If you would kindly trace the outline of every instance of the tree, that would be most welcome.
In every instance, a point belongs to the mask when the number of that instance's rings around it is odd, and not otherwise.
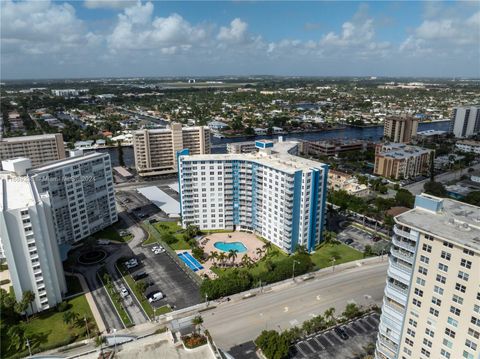
[[[16,302],[14,306],[14,308],[15,312],[22,315],[23,314],[24,314],[26,315],[27,323],[29,319],[27,312],[26,314],[27,307],[28,309],[28,304],[27,302],[22,300],[23,301]]]
[[[23,294],[22,301],[26,301],[24,302],[28,305],[26,306],[30,306],[30,309],[33,314],[33,306],[32,304],[35,299],[35,294],[31,291],[25,291]]]
[[[232,264],[233,264],[238,256],[238,250],[234,250],[233,249],[229,250],[228,254],[228,258],[231,260]]]
[[[118,158],[119,164],[119,165],[123,167],[125,166],[124,157],[123,148],[121,144],[121,141],[117,141]]]
[[[336,323],[335,322],[335,318],[334,316],[335,312],[335,308],[333,307],[331,307],[324,311],[324,317],[330,322]]]
[[[194,327],[194,332],[199,334],[200,328],[203,322],[203,318],[199,315],[197,316],[195,316],[192,320],[192,324]]]
[[[373,249],[372,251],[372,246],[370,245],[365,245],[364,251],[363,254],[364,258],[367,257],[373,256],[374,254]]]
[[[272,244],[271,242],[267,242],[262,246],[264,247],[262,247],[267,257],[270,253],[272,248]]]
[[[193,238],[198,235],[200,231],[198,226],[194,225],[188,225],[185,231],[187,235],[191,238]]]
[[[447,192],[444,185],[438,182],[432,182],[430,181],[424,184],[424,189],[426,193],[439,197],[445,197],[447,196]]]
[[[219,261],[222,265],[223,266],[226,259],[227,259],[227,255],[223,252],[220,252],[218,256],[218,259]]]
[[[77,313],[69,310],[69,311],[64,312],[62,319],[64,323],[68,325],[71,324],[75,323],[78,320],[79,316]]]
[[[350,319],[357,317],[361,312],[359,307],[354,303],[348,303],[343,313],[342,314],[345,318]]]
[[[19,324],[17,325],[13,325],[8,329],[7,334],[9,340],[9,344],[8,348],[10,349],[14,348],[16,351],[20,351],[24,348],[26,340],[25,333],[25,329],[23,325]]]
[[[135,284],[137,291],[138,291],[143,294],[147,288],[147,283],[144,281],[139,281],[135,283]]]
[[[289,346],[288,335],[282,335],[277,332],[273,330],[267,331],[265,329],[255,341],[255,343],[262,351],[266,358],[271,359],[283,359],[288,357]]]
[[[465,202],[476,206],[480,206],[480,191],[473,191],[468,194],[467,194],[463,200]]]
[[[261,258],[263,254],[263,252],[262,248],[257,248],[256,250],[256,254],[257,254],[259,258]]]
[[[248,266],[249,266],[251,259],[248,255],[249,254],[245,254],[242,258],[241,261],[242,265],[247,267]]]
[[[209,256],[209,259],[211,259],[213,264],[214,267],[216,264],[216,260],[218,259],[219,255],[220,254],[216,251],[212,251]]]
[[[411,208],[413,208],[414,204],[415,198],[408,190],[404,189],[399,189],[396,194],[395,197],[395,201],[397,206],[401,206]]]

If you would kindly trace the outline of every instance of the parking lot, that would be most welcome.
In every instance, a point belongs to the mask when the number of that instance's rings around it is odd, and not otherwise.
[[[389,242],[383,238],[374,242],[374,236],[368,232],[358,228],[352,225],[350,225],[339,233],[337,237],[338,240],[362,252],[365,250],[366,245],[374,246],[380,248],[385,248],[389,246]]]
[[[166,252],[157,254],[154,254],[151,250],[154,244],[148,246],[136,248],[137,256],[141,264],[130,271],[132,275],[145,271],[149,275],[145,278],[141,280],[148,282],[153,282],[154,284],[148,287],[145,293],[147,296],[156,291],[161,291],[166,297],[152,304],[152,305],[157,308],[167,304],[176,309],[180,309],[197,304],[201,302],[198,286],[177,264]]]
[[[336,358],[341,359],[358,358],[364,351],[364,347],[371,343],[375,343],[379,324],[379,314],[373,313],[341,326],[349,336],[344,341],[333,329],[312,335],[296,343],[291,349],[289,357],[298,359],[307,358],[329,359]]]

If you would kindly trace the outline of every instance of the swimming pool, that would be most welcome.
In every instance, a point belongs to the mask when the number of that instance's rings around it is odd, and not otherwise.
[[[204,268],[203,267],[189,252],[182,252],[184,253],[179,253],[178,256],[187,266],[195,272]]]
[[[215,244],[214,242],[214,247],[220,250],[225,252],[229,252],[231,250],[237,251],[238,253],[242,253],[247,251],[247,249],[243,243],[241,242],[228,242],[230,243],[224,242],[216,242]]]

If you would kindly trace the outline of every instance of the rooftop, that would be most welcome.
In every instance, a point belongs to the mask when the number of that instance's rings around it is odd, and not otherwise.
[[[66,165],[73,164],[98,157],[99,158],[107,156],[109,157],[108,153],[95,152],[86,153],[78,156],[58,160],[49,162],[45,165],[31,170],[27,173],[33,175],[37,173],[46,171],[66,166]]]
[[[297,170],[310,171],[315,168],[316,169],[328,166],[325,164],[320,162],[314,161],[291,155],[281,153],[269,154],[258,152],[259,153],[237,154],[213,154],[197,155],[181,156],[187,160],[204,161],[231,161],[235,160],[242,161],[250,161],[276,169],[286,173],[294,174]]]
[[[431,150],[416,146],[408,145],[400,143],[390,143],[382,145],[379,155],[382,155],[386,157],[400,158],[404,158],[421,155],[422,154],[427,154],[433,151]]]
[[[447,198],[441,199],[423,194],[416,197],[428,200],[437,201],[441,204],[436,212],[422,207],[417,206],[413,209],[394,218],[402,224],[415,228],[422,232],[428,233],[432,235],[469,248],[478,252],[480,251],[480,207],[475,206]]]
[[[60,134],[56,133],[58,134],[44,134],[40,135],[24,136],[13,137],[1,138],[0,142],[25,142],[39,140],[51,139],[55,139],[55,136]]]
[[[19,177],[9,172],[0,172],[0,189],[2,201],[0,204],[0,211],[25,208],[34,205],[35,201],[28,178],[24,176]]]

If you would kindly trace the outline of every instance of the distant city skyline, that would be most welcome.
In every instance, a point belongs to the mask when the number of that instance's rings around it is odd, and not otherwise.
[[[20,79],[98,77],[213,76],[229,75],[322,76],[455,77],[480,77],[478,54],[480,43],[480,5],[476,2],[205,2],[198,1],[181,2],[98,0],[72,1],[1,1],[1,80]]]

